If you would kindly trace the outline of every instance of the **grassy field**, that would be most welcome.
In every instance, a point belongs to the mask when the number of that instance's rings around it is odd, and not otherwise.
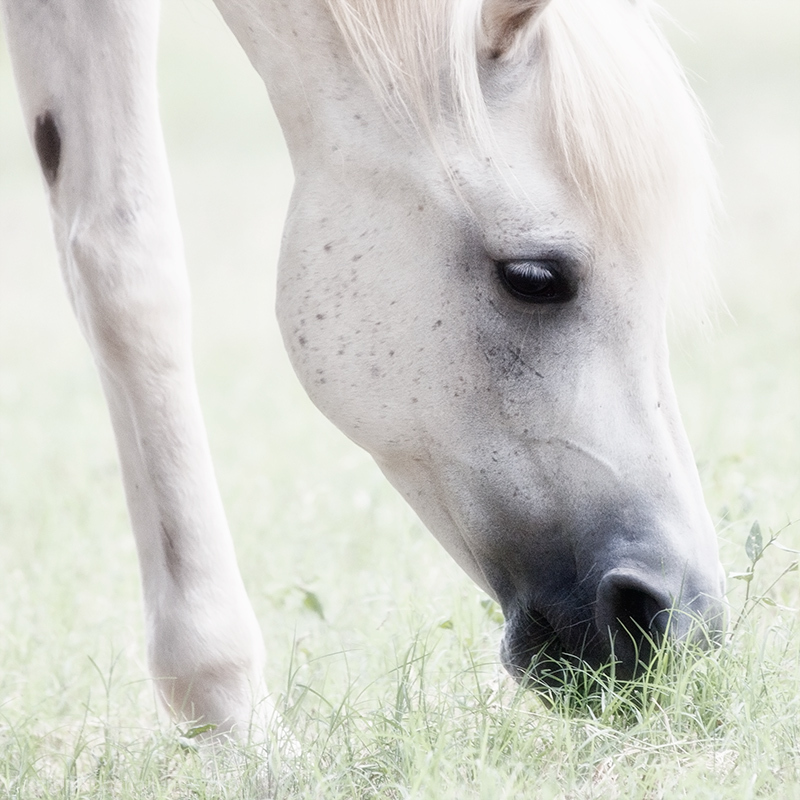
[[[167,0],[161,73],[164,120],[186,241],[194,295],[198,373],[216,464],[245,577],[270,653],[266,679],[302,746],[301,756],[286,756],[273,789],[280,798],[458,798],[788,798],[800,796],[800,576],[791,569],[800,541],[800,447],[800,8],[794,0],[666,3],[686,31],[668,29],[712,120],[728,218],[722,221],[717,267],[726,308],[713,332],[687,331],[673,337],[675,381],[728,571],[747,573],[746,537],[757,520],[765,538],[781,533],[755,567],[753,581],[731,580],[729,597],[734,623],[726,648],[670,672],[657,670],[636,698],[615,686],[589,707],[547,708],[535,694],[518,692],[498,667],[499,611],[464,577],[384,481],[374,465],[311,407],[292,375],[273,318],[274,263],[292,174],[262,87],[208,0]],[[144,662],[138,579],[110,430],[97,380],[60,285],[38,172],[24,137],[4,50],[0,50],[0,798],[246,798],[255,768],[247,756],[215,772],[158,717]]]

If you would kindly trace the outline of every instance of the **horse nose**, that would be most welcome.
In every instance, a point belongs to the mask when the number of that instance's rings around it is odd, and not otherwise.
[[[610,568],[592,585],[588,579],[580,581],[558,602],[539,602],[517,598],[505,605],[506,627],[501,648],[501,658],[507,670],[518,680],[542,687],[558,687],[571,674],[571,667],[582,663],[594,670],[612,663],[615,677],[621,680],[632,680],[652,662],[656,652],[666,642],[706,648],[721,641],[725,618],[721,587],[717,577],[702,570],[674,572],[669,576],[640,567],[623,566]]]
[[[595,607],[595,624],[602,638],[607,637],[617,676],[623,679],[631,678],[652,660],[654,651],[667,639],[674,641],[691,641],[702,646],[714,640],[721,627],[718,612],[713,612],[711,598],[684,585],[677,596],[662,586],[660,581],[651,579],[646,573],[628,569],[612,569],[602,577],[597,589]]]

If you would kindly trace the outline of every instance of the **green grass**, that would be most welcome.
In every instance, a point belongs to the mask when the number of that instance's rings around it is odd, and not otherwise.
[[[303,748],[276,767],[273,790],[281,798],[486,798],[787,798],[800,795],[800,578],[790,568],[800,544],[800,469],[799,161],[798,12],[793,1],[729,2],[724,7],[675,0],[668,7],[697,40],[673,32],[721,142],[717,154],[729,218],[722,225],[718,272],[729,315],[721,314],[714,333],[683,332],[672,343],[677,388],[728,571],[746,574],[751,563],[744,545],[756,519],[766,539],[782,531],[753,569],[753,579],[730,581],[729,602],[736,625],[725,648],[667,671],[658,664],[636,692],[610,684],[587,704],[568,692],[555,709],[511,684],[498,665],[499,613],[459,571],[388,486],[372,463],[313,410],[291,374],[272,315],[274,264],[292,177],[259,81],[206,1],[167,4],[162,87],[165,120],[194,291],[198,375],[218,472],[247,583],[269,648],[266,680]],[[144,664],[138,579],[109,425],[94,370],[60,286],[39,179],[12,94],[7,55],[0,53],[0,798],[237,798],[255,794],[263,760],[255,748],[213,756],[195,753],[158,714]]]

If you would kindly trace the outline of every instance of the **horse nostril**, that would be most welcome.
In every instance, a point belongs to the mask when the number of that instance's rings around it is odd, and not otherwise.
[[[668,597],[647,584],[641,577],[629,572],[615,570],[604,576],[597,590],[596,623],[601,635],[608,635],[612,652],[617,665],[617,673],[622,677],[631,677],[637,672],[637,668],[651,660],[654,647],[658,646],[668,633],[672,605]]]
[[[668,615],[655,598],[645,591],[635,588],[625,588],[619,590],[616,597],[617,604],[615,614],[618,625],[633,635],[639,632],[656,635],[666,633],[666,622]]]

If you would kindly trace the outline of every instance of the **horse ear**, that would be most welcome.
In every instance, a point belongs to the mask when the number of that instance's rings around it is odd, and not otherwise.
[[[549,0],[485,0],[483,6],[483,22],[484,40],[482,48],[483,54],[490,59],[498,59],[508,55],[521,40],[526,32],[531,30],[534,21],[548,4]]]

